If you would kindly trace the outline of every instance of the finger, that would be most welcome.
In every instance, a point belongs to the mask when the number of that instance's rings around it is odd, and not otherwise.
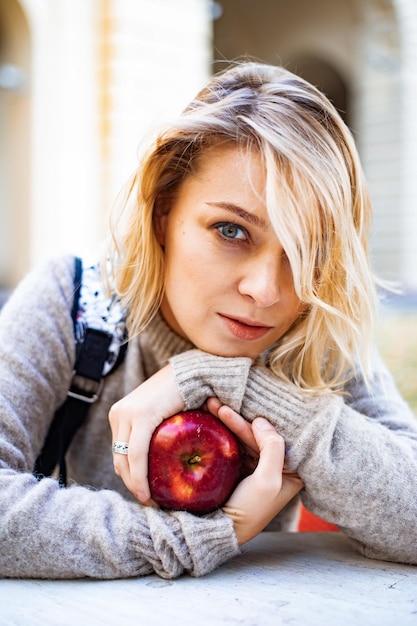
[[[278,463],[283,469],[285,456],[285,442],[281,435],[276,432],[274,427],[269,422],[263,418],[256,418],[253,423],[254,433],[260,448],[260,457],[257,470],[256,469],[259,481],[270,480],[272,476],[271,469],[272,465]],[[277,476],[279,492],[278,498],[281,506],[285,506],[304,486],[302,479],[295,473],[286,473],[282,470],[282,475]]]
[[[288,476],[290,477],[294,477],[299,478],[299,476],[297,472],[289,469],[284,465],[283,470],[283,474]]]
[[[149,504],[151,496],[148,479],[149,448],[152,436],[157,427],[162,420],[157,423],[153,421],[143,420],[138,420],[133,427],[129,444],[129,460],[131,483],[131,489],[136,498],[143,504]]]
[[[125,428],[118,430],[117,434],[113,436],[112,444],[113,462],[114,468],[116,475],[120,477],[126,484],[126,480],[129,481],[129,474],[130,476],[129,467],[128,454],[124,454],[113,451],[113,446],[116,441],[121,443],[125,443],[129,446],[130,434],[130,430]]]
[[[208,398],[205,404],[207,410],[215,416],[218,417],[218,412],[222,405],[221,401],[216,397],[212,397]]]
[[[259,417],[253,421],[253,433],[260,451],[260,456],[257,470],[259,474],[264,472],[269,475],[271,465],[275,466],[278,464],[282,473],[285,457],[285,442],[281,435],[278,434],[273,426],[265,418]]]
[[[113,442],[118,441],[128,444],[128,451],[127,455],[113,452],[113,462],[115,473],[121,478],[128,489],[142,504],[150,506],[154,504],[151,499],[150,491],[147,478],[148,470],[148,462],[149,442],[153,432],[154,428],[153,422],[147,424],[145,419],[135,423],[135,429],[130,429],[130,420],[119,416],[119,412],[123,409],[121,401],[112,407],[109,418],[112,427],[113,437]],[[145,439],[142,439],[142,433],[145,433]]]
[[[284,506],[289,502],[304,488],[304,484],[301,478],[295,476],[283,475],[281,489],[280,493],[280,497]]]
[[[218,417],[248,448],[256,457],[259,452],[259,447],[253,432],[251,424],[231,408],[223,404],[218,411]]]

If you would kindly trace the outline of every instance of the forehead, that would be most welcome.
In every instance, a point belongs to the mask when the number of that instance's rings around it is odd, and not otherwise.
[[[230,219],[241,218],[264,230],[268,230],[270,226],[265,203],[265,182],[266,178],[263,160],[258,151],[229,145],[211,148],[205,152],[199,161],[197,168],[183,180],[179,188],[172,206],[177,215],[203,212],[208,216],[219,210],[230,212]]]
[[[266,174],[264,162],[259,151],[254,148],[248,148],[229,143],[218,146],[211,147],[200,154],[195,164],[194,170],[185,180],[189,178],[199,184],[222,188],[223,193],[231,192],[235,193],[239,187],[246,191],[250,190],[260,196],[264,197]]]

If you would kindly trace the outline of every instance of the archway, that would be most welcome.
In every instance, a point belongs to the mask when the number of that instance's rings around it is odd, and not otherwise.
[[[349,126],[350,122],[350,98],[349,87],[339,72],[328,62],[313,55],[304,54],[291,58],[286,65],[290,70],[302,77],[320,89],[330,99],[345,121]]]

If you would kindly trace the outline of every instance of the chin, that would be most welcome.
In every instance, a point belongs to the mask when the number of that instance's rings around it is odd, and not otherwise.
[[[196,349],[197,348],[209,354],[225,358],[239,358],[244,357],[252,359],[256,359],[261,353],[261,352],[254,349],[245,349],[244,347],[240,348],[233,346],[226,347],[224,346],[217,346],[213,347],[213,343],[206,346],[204,345],[196,345]]]

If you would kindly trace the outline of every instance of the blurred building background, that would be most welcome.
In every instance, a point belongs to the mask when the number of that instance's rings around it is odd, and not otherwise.
[[[226,66],[228,61],[248,55],[270,63],[283,64],[322,88],[339,108],[356,137],[373,199],[375,216],[372,248],[375,267],[384,277],[400,281],[407,289],[417,290],[417,117],[414,110],[417,99],[417,0],[141,0],[0,0],[0,287],[11,289],[30,267],[52,254],[70,251],[81,255],[96,251],[102,239],[108,211],[122,185],[135,168],[139,142],[155,125],[180,111],[213,71]]]

